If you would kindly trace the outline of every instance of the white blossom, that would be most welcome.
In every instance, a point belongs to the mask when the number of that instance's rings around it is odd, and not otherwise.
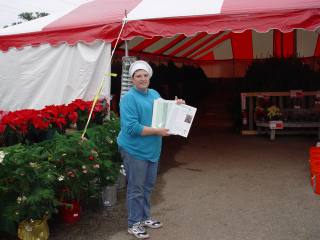
[[[93,168],[100,168],[100,165],[99,164],[95,164],[94,163]]]
[[[2,163],[6,154],[4,151],[0,151],[0,163]]]
[[[111,138],[107,137],[106,140],[110,145],[111,143],[112,145],[113,141]]]
[[[120,167],[120,173],[125,176],[126,176],[126,173],[123,163]]]
[[[38,166],[38,164],[34,162],[30,162],[29,165],[33,168],[37,168]]]
[[[91,152],[93,156],[97,157],[98,155],[98,153],[94,148]]]
[[[24,202],[24,200],[25,202],[27,198],[25,198],[27,197],[23,195],[16,198],[18,199],[16,200],[18,204],[20,204]]]
[[[58,181],[63,181],[64,180],[64,176],[62,175],[61,174],[58,178]]]

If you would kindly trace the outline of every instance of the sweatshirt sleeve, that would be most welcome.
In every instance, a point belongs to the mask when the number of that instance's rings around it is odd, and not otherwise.
[[[130,135],[135,136],[141,135],[144,126],[140,124],[139,119],[138,112],[135,101],[130,95],[123,97],[120,102],[120,108],[121,122],[122,128],[126,133]]]

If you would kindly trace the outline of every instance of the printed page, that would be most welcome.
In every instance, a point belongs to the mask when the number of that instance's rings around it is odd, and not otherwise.
[[[196,108],[183,104],[180,105],[176,104],[171,108],[165,127],[168,128],[170,133],[176,135],[180,135],[184,137],[187,137],[196,113]]]

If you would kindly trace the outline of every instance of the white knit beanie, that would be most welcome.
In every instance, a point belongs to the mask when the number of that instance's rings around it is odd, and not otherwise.
[[[152,77],[153,71],[150,65],[146,62],[142,60],[137,60],[139,61],[136,61],[130,65],[129,72],[130,76],[133,77],[134,73],[138,70],[146,70],[144,71],[148,72],[150,78]]]

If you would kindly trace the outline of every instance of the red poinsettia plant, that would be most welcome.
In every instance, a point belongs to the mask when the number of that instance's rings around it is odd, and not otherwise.
[[[77,124],[77,128],[80,130],[84,128],[89,116],[93,103],[93,101],[85,101],[81,99],[77,99],[67,106],[71,109],[70,110],[69,120],[74,123],[76,122]],[[91,118],[93,123],[101,124],[104,118],[108,113],[109,109],[109,105],[107,99],[103,98],[105,99],[99,99],[96,103],[93,110]]]
[[[85,101],[81,99],[77,99],[67,105],[50,105],[40,110],[30,109],[19,110],[11,112],[0,111],[0,133],[4,138],[5,145],[9,146],[18,143],[30,143],[43,141],[43,140],[48,138],[48,135],[52,136],[54,132],[57,132],[63,134],[66,128],[75,123],[78,125],[78,129],[83,129],[88,119],[88,117],[92,107],[93,101]],[[104,118],[108,114],[109,106],[106,99],[102,99],[97,101],[92,114],[92,121],[101,124]]]

